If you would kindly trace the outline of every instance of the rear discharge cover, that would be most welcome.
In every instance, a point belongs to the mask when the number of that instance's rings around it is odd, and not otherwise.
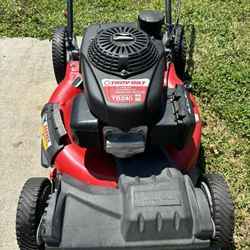
[[[209,246],[211,237],[213,230],[213,225],[208,203],[204,194],[200,188],[194,188],[189,177],[184,175],[174,168],[166,168],[158,175],[153,175],[150,177],[140,178],[137,176],[126,176],[123,172],[119,177],[119,187],[116,189],[101,187],[97,187],[80,182],[71,177],[62,174],[61,184],[60,189],[52,195],[44,218],[43,227],[44,234],[42,236],[46,244],[46,249],[94,249],[98,250],[105,249],[114,249],[118,250],[125,249],[176,249],[205,248]],[[121,168],[125,164],[124,161],[119,163]]]

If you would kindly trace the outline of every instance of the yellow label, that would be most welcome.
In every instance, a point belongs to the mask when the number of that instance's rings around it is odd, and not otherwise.
[[[45,150],[45,151],[52,145],[50,137],[48,125],[47,121],[47,117],[46,113],[43,117],[43,122],[41,126],[41,132],[43,144],[43,146]]]
[[[43,123],[41,127],[41,132],[43,144],[44,149],[47,150],[48,146],[47,140],[46,137],[45,127]]]

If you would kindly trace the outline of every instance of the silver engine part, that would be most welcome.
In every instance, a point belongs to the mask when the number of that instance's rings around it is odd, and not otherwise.
[[[128,132],[124,132],[118,128],[107,126],[103,128],[104,142],[104,148],[106,152],[120,158],[127,158],[132,156],[136,154],[143,153],[145,149],[147,134],[147,130],[148,130],[147,126],[141,126],[133,128],[131,128]]]

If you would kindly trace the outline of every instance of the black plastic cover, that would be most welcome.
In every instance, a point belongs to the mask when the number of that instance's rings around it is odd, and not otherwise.
[[[128,23],[110,23],[108,24],[103,24],[90,26],[86,31],[83,39],[80,51],[80,62],[81,72],[83,76],[84,88],[88,105],[92,114],[98,118],[101,122],[124,130],[143,125],[143,124],[151,122],[158,118],[159,111],[163,103],[163,80],[165,65],[165,60],[164,55],[165,53],[163,44],[161,40],[151,39],[150,41],[157,50],[157,59],[153,65],[148,69],[147,68],[142,72],[130,74],[129,71],[124,74],[124,72],[115,73],[104,70],[106,61],[103,61],[103,70],[93,64],[89,58],[88,53],[90,45],[96,37],[98,33],[110,28],[127,26],[137,30],[139,25]],[[108,101],[108,100],[104,93],[104,89],[102,85],[102,79],[109,79],[118,80],[127,79],[131,80],[140,79],[149,79],[150,83],[147,92],[146,99],[142,102],[130,103],[126,102],[120,103],[115,103]],[[135,59],[134,65],[139,64],[141,59],[139,57],[137,63]],[[145,57],[145,64],[147,60]],[[140,32],[144,32],[141,29]]]
[[[44,106],[44,107],[41,114],[42,118],[42,123],[46,128],[47,137],[49,141],[49,143],[45,149],[43,145],[43,141],[41,141],[41,162],[42,166],[47,168],[53,165],[53,160],[55,156],[64,146],[64,141],[67,135],[67,133],[63,123],[59,107],[59,105],[55,103],[49,103]]]
[[[155,36],[154,37],[159,39],[161,36],[161,30],[164,18],[161,12],[156,10],[146,10],[142,12],[138,17],[139,24],[141,29],[143,30],[151,36]]]
[[[81,93],[76,96],[73,101],[72,108],[70,126],[72,136],[75,143],[82,147],[92,147],[99,146],[100,141],[99,138],[99,125],[98,121],[91,113],[88,107],[84,93]]]
[[[182,149],[191,139],[195,128],[196,122],[193,110],[193,105],[189,97],[189,92],[181,85],[177,85],[175,89],[167,89],[167,100],[163,111],[161,117],[158,122],[149,127],[150,128],[148,133],[149,143],[153,145],[173,145],[180,149]],[[72,107],[71,122],[71,132],[75,143],[83,147],[95,147],[101,145],[100,137],[102,134],[101,130],[102,126],[96,117],[91,113],[87,104],[85,94],[81,93],[75,97]]]
[[[162,117],[159,122],[153,125],[151,135],[151,143],[157,145],[174,145],[181,150],[192,137],[195,128],[196,122],[193,109],[193,105],[189,97],[189,93],[184,87],[183,85],[177,85],[175,89],[168,89],[167,97],[167,101],[165,107]]]
[[[128,77],[132,75],[135,75],[141,72],[144,72],[153,66],[159,58],[158,57],[158,52],[154,42],[152,40],[147,33],[140,29],[132,25],[119,25],[100,30],[97,35],[90,44],[88,50],[88,58],[91,63],[100,70],[105,72],[123,77]]]
[[[44,233],[42,236],[46,244],[46,249],[128,249],[183,249],[198,248],[202,249],[208,247],[213,230],[213,225],[209,206],[203,191],[199,188],[194,188],[188,175],[183,176],[177,169],[171,168],[166,168],[160,174],[145,178],[136,177],[132,177],[121,174],[119,178],[119,189],[93,186],[80,182],[73,178],[66,175],[62,175],[61,185],[58,191],[52,195],[51,201],[49,203],[42,227]]]

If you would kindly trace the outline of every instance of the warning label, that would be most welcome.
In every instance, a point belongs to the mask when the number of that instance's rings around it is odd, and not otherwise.
[[[109,102],[118,103],[131,103],[144,102],[146,97],[148,87],[150,82],[149,79],[131,79],[127,80],[121,79],[102,79],[102,84],[104,91],[106,97]]]
[[[44,149],[46,150],[52,145],[50,137],[48,125],[47,118],[47,114],[44,114],[42,118],[41,132],[43,144]]]

